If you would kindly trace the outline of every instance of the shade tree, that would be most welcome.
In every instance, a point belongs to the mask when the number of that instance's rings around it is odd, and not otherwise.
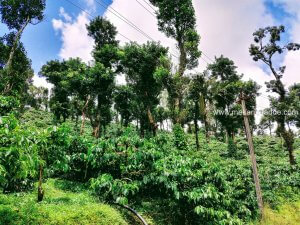
[[[287,51],[295,51],[300,49],[300,44],[295,43],[281,44],[281,35],[286,31],[284,26],[275,26],[271,27],[262,28],[253,33],[254,43],[250,45],[249,51],[254,61],[260,61],[264,63],[268,68],[273,76],[274,79],[266,83],[268,91],[275,93],[278,97],[270,101],[273,108],[278,112],[281,112],[273,116],[277,123],[277,132],[281,135],[285,142],[286,147],[289,154],[289,161],[292,166],[296,163],[294,154],[294,150],[293,146],[294,142],[294,135],[292,131],[286,128],[287,122],[287,116],[282,112],[290,110],[291,104],[287,100],[288,91],[284,85],[282,81],[286,67],[287,66],[277,66],[274,57],[278,55],[282,54]]]
[[[237,133],[239,129],[243,129],[243,116],[241,112],[241,105],[237,102],[240,98],[242,93],[247,97],[246,106],[248,111],[254,112],[256,107],[256,97],[258,94],[259,86],[253,81],[243,81],[242,79],[243,75],[238,74],[237,68],[232,60],[223,56],[219,56],[221,57],[216,58],[214,63],[210,64],[208,67],[210,74],[211,84],[210,93],[215,109],[214,117],[220,124],[222,130],[223,128],[226,132],[227,139],[234,139],[235,134]],[[254,114],[252,113],[249,118],[252,125],[255,123],[254,119]]]
[[[16,73],[14,71],[13,58],[16,57],[16,51],[19,47],[21,37],[26,27],[30,24],[36,24],[42,21],[44,17],[44,12],[46,1],[44,0],[0,0],[0,7],[1,21],[6,24],[8,28],[12,31],[12,40],[9,46],[10,47],[9,51],[9,55],[5,64],[6,72],[6,76],[10,76],[14,78],[9,79],[5,85],[5,92],[10,92],[12,89],[14,84],[13,80],[18,78]]]
[[[13,44],[14,38],[14,33],[9,33],[0,38],[0,53],[1,51],[0,58],[0,92],[4,95],[8,95],[18,97],[23,102],[31,80],[33,76],[33,71],[31,67],[31,61],[28,57],[24,46],[20,41],[14,52],[14,58],[11,63],[13,68],[13,72],[14,76],[10,76],[9,72],[6,68],[7,61]]]
[[[169,86],[168,90],[169,94],[173,98],[169,98],[172,108],[174,116],[174,123],[182,124],[182,120],[185,116],[180,115],[183,111],[184,104],[183,103],[183,98],[184,90],[188,83],[184,78],[185,70],[195,68],[198,64],[198,59],[201,54],[198,48],[200,37],[196,30],[196,22],[195,11],[191,0],[150,0],[151,3],[159,9],[156,12],[159,30],[163,32],[167,37],[171,37],[176,41],[179,52],[179,64],[176,72],[168,84]]]
[[[154,116],[154,111],[159,103],[159,96],[163,89],[163,81],[168,74],[168,70],[164,66],[164,61],[168,56],[168,49],[155,42],[148,42],[147,44],[139,45],[136,43],[131,43],[126,45],[123,50],[124,52],[121,61],[122,70],[126,75],[126,80],[128,84],[132,89],[136,97],[136,99],[139,103],[139,110],[141,114],[139,119],[141,124],[141,128],[142,134],[145,129],[151,131],[155,134],[157,126]]]

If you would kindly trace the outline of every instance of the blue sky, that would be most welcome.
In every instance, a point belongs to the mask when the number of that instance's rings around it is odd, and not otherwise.
[[[71,4],[66,0],[47,0],[47,4],[45,14],[45,20],[39,24],[35,26],[31,25],[27,27],[21,39],[24,44],[26,49],[28,53],[28,57],[32,60],[32,66],[36,74],[37,74],[43,64],[50,60],[55,59],[59,59],[59,53],[61,49],[62,45],[61,35],[53,29],[52,19],[59,19],[59,10],[62,6],[68,14],[74,18],[82,11]],[[268,12],[272,14],[272,15],[275,20],[279,24],[283,21],[287,27],[289,25],[286,19],[292,15],[285,12],[283,7],[279,5],[274,4],[272,0],[266,0],[265,5]],[[104,13],[105,9],[98,4],[94,4],[96,5],[96,11],[91,14],[96,15],[101,15]],[[87,5],[86,0],[69,0],[82,7],[86,9]],[[0,37],[9,31],[4,24],[0,24]],[[111,0],[104,0],[105,4],[111,4]],[[285,41],[289,39],[289,36],[287,33],[284,37]],[[96,0],[99,2],[104,1],[102,0]]]
[[[67,13],[74,18],[79,14],[81,10],[77,8],[65,0],[46,0],[45,20],[35,26],[29,25],[26,29],[21,39],[24,44],[29,57],[32,61],[32,66],[36,74],[38,73],[42,65],[48,61],[54,59],[59,59],[59,54],[62,44],[61,38],[59,34],[55,32],[52,24],[52,19],[59,19],[59,11],[60,7],[63,7]],[[71,0],[77,5],[85,9],[87,7],[85,0]],[[9,32],[7,28],[4,24],[0,23],[0,36],[2,36],[6,33]],[[96,12],[91,13],[94,15],[102,15],[105,9],[98,5],[97,6]],[[104,0],[108,5],[112,2],[109,0]]]

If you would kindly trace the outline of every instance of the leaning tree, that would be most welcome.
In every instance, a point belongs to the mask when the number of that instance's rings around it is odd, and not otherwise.
[[[284,26],[274,26],[260,29],[253,33],[255,43],[251,45],[249,50],[252,57],[254,61],[261,61],[267,65],[273,75],[274,79],[266,83],[268,90],[278,95],[278,98],[272,100],[271,103],[272,107],[278,112],[274,117],[278,125],[277,132],[281,135],[285,142],[286,147],[289,154],[289,161],[291,165],[297,164],[296,163],[293,151],[294,137],[292,130],[286,128],[287,118],[284,112],[290,109],[290,105],[287,100],[288,91],[285,87],[282,81],[286,66],[276,67],[274,57],[279,54],[282,54],[286,51],[295,51],[300,49],[300,45],[295,43],[289,43],[285,45],[280,45],[281,39],[281,34],[285,32]]]
[[[45,0],[0,0],[0,7],[1,21],[6,24],[8,28],[14,32],[14,40],[11,46],[10,54],[6,63],[7,75],[11,76],[12,73],[10,72],[12,64],[13,59],[15,55],[16,49],[18,48],[19,42],[23,32],[28,24],[36,24],[43,20],[44,16]],[[6,85],[5,92],[11,91],[12,82],[8,82]]]

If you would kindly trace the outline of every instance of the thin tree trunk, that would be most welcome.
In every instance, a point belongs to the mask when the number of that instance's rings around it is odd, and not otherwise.
[[[85,120],[86,116],[85,111],[87,107],[90,100],[90,95],[89,95],[85,104],[82,110],[82,122],[80,131],[80,135],[83,135],[84,131],[85,124]]]
[[[180,101],[179,97],[176,97],[175,102],[175,124],[181,124],[180,111]]]
[[[98,125],[94,126],[93,131],[93,135],[95,138],[99,138],[100,136],[99,137],[100,133],[100,123],[97,122],[97,124]]]
[[[38,192],[38,202],[41,202],[43,199],[44,195],[44,191],[42,187],[43,172],[43,168],[41,164],[40,163],[39,170],[39,177]]]
[[[195,133],[195,137],[196,145],[197,150],[199,150],[199,139],[198,132],[199,134],[198,122],[196,118],[194,118]]]
[[[294,142],[294,138],[292,132],[290,131],[286,131],[285,128],[282,132],[282,136],[285,142],[286,146],[289,156],[289,161],[291,166],[295,165],[296,163],[295,157],[293,151],[294,150],[293,146]]]
[[[29,23],[30,22],[30,18],[28,17],[25,23],[20,29],[17,33],[17,34],[14,41],[12,48],[10,52],[9,58],[6,65],[7,68],[10,69],[14,55],[16,49],[22,34],[24,30]]]
[[[277,120],[279,128],[278,130],[285,142],[287,150],[289,154],[289,161],[291,166],[295,165],[296,163],[294,155],[294,150],[293,146],[294,142],[294,137],[292,131],[287,131],[285,126],[286,120],[286,119],[285,115],[283,115]],[[276,80],[276,86],[278,90],[276,93],[279,94],[279,102],[282,103],[286,103],[286,91],[283,84],[281,80],[281,76],[278,74],[277,73],[274,68],[271,61],[269,62],[269,66]]]
[[[199,110],[199,105],[198,101],[195,101],[195,105],[194,120],[195,131],[196,147],[198,151],[199,149],[199,135],[198,137],[199,130],[198,126]]]
[[[144,121],[143,117],[140,121],[140,133],[141,137],[144,137],[145,135],[144,125]]]
[[[243,114],[244,118],[244,122],[247,140],[248,140],[248,144],[250,152],[251,161],[252,165],[253,178],[254,178],[256,193],[257,201],[258,205],[261,215],[263,215],[263,202],[261,189],[258,171],[255,153],[254,151],[254,147],[251,132],[249,122],[246,106],[245,100],[244,99],[244,95],[242,94],[241,98]]]
[[[183,128],[182,124],[182,120],[181,115],[182,108],[181,106],[182,100],[182,95],[183,93],[182,88],[183,90],[182,83],[182,78],[186,69],[187,63],[187,54],[183,43],[182,42],[181,37],[178,37],[177,41],[178,43],[180,54],[179,60],[178,75],[176,82],[178,82],[180,83],[175,86],[179,87],[177,89],[177,95],[175,99],[175,122],[176,124],[180,124]]]
[[[154,137],[156,135],[157,127],[157,126],[154,119],[150,109],[151,108],[147,107],[147,113],[150,125],[151,125]]]

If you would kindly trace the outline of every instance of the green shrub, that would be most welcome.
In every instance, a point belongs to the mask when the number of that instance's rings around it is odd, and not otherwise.
[[[0,116],[4,116],[13,112],[18,108],[20,104],[18,100],[16,98],[9,96],[4,96],[0,95]]]
[[[0,118],[0,179],[0,185],[4,190],[6,192],[21,191],[27,188],[31,187],[32,184],[37,172],[38,158],[38,152],[37,145],[31,137],[35,135],[31,131],[27,130],[23,130],[19,128],[18,122],[13,115],[9,115]]]
[[[74,192],[75,187],[81,187],[79,183],[56,180],[51,179],[46,183],[44,184],[45,196],[43,203],[37,203],[35,197],[36,189],[32,192],[16,195],[18,194],[12,194],[6,195],[0,194],[0,225],[22,225],[24,224],[37,225],[41,224],[46,225],[56,224],[57,225],[90,225],[94,224],[105,225],[127,225],[127,223],[117,211],[111,207],[100,203],[90,195],[88,194],[86,190],[81,188],[77,191]],[[72,190],[67,188],[72,187]]]
[[[187,148],[187,141],[185,133],[182,127],[178,124],[174,125],[173,129],[174,143],[175,147],[180,150],[186,150]]]

